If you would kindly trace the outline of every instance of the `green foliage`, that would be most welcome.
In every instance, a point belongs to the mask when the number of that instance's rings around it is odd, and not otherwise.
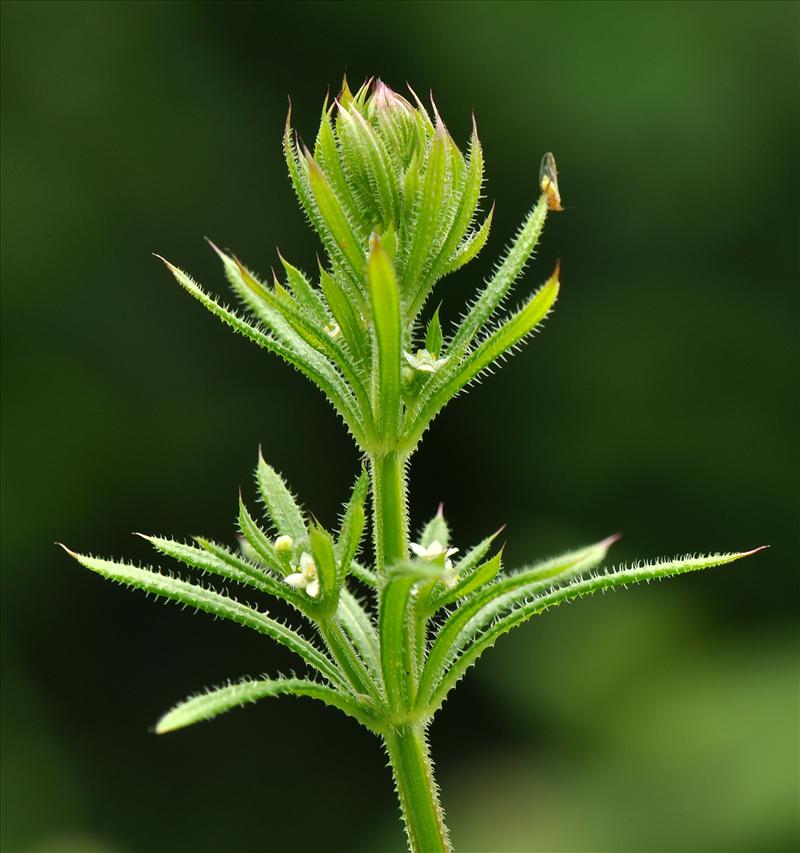
[[[433,104],[433,118],[413,93],[411,102],[377,81],[352,92],[345,82],[337,100],[324,106],[313,153],[298,143],[288,115],[283,144],[290,179],[302,208],[325,248],[318,284],[281,256],[284,278],[265,285],[234,256],[212,245],[243,314],[229,308],[169,262],[164,262],[180,284],[215,316],[258,345],[279,355],[320,388],[344,421],[369,464],[358,475],[335,535],[305,513],[281,476],[259,455],[254,478],[264,517],[253,514],[240,496],[238,551],[197,536],[192,544],[155,536],[144,537],[161,554],[192,572],[206,573],[253,594],[286,603],[317,632],[319,645],[271,617],[261,604],[243,604],[231,594],[160,571],[68,552],[81,564],[104,577],[239,624],[271,637],[301,658],[314,678],[244,680],[186,700],[158,721],[159,734],[207,720],[240,705],[283,694],[315,698],[346,713],[383,739],[391,761],[412,850],[447,850],[449,846],[424,732],[454,685],[499,637],[549,608],[597,592],[729,563],[754,552],[680,558],[613,569],[601,568],[616,537],[515,571],[505,570],[494,532],[458,558],[441,506],[413,543],[408,539],[406,469],[428,425],[448,402],[508,355],[538,329],[559,297],[559,268],[511,314],[502,317],[503,306],[533,254],[549,211],[562,209],[555,160],[546,154],[539,180],[539,197],[491,276],[453,330],[443,326],[438,307],[424,324],[420,315],[439,281],[474,258],[486,242],[493,213],[477,222],[483,179],[483,154],[474,122],[466,156],[459,150]],[[358,561],[366,527],[371,486],[373,566]]]

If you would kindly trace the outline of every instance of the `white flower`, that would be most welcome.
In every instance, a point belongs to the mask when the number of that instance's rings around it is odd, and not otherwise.
[[[314,598],[318,597],[320,589],[316,566],[312,556],[306,552],[302,552],[300,559],[300,563],[299,570],[285,577],[285,582],[293,588],[304,590],[309,597]]]
[[[429,546],[425,547],[417,543],[411,543],[410,548],[414,554],[422,559],[431,561],[435,561],[444,556],[446,562],[450,562],[447,558],[458,552],[458,548],[446,548],[437,540],[433,540]]]
[[[445,571],[440,579],[445,585],[449,589],[453,588],[460,580],[460,576],[456,574],[450,557],[454,554],[458,552],[458,548],[446,548],[437,540],[433,540],[429,546],[425,547],[417,543],[410,543],[410,548],[417,557],[433,562],[443,562]]]
[[[404,350],[403,355],[408,364],[414,369],[421,372],[430,373],[434,373],[446,363],[447,359],[443,358],[439,359],[426,349],[419,349],[414,355]]]
[[[283,552],[290,552],[294,545],[294,541],[290,535],[281,535],[276,538],[274,545],[275,550],[280,553]]]

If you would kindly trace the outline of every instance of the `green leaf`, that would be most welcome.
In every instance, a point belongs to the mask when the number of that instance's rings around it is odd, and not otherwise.
[[[297,654],[308,664],[333,683],[344,686],[346,682],[332,661],[297,633],[271,618],[264,612],[258,611],[216,591],[163,574],[150,568],[141,568],[128,564],[101,559],[75,553],[63,546],[64,550],[85,567],[108,579],[197,609],[252,629],[268,636]]]
[[[440,504],[435,515],[424,526],[420,534],[420,544],[427,549],[434,541],[438,541],[443,548],[448,548],[450,544],[450,530],[443,513],[443,504]]]
[[[600,542],[543,562],[531,568],[507,575],[482,589],[466,600],[442,623],[431,646],[420,681],[419,692],[420,702],[424,702],[438,679],[448,657],[466,626],[480,613],[484,618],[491,618],[497,607],[496,603],[508,596],[515,596],[517,600],[523,601],[533,593],[553,584],[558,576],[590,570],[598,565],[605,557],[609,548],[618,537],[609,537]]]
[[[320,599],[324,604],[332,600],[335,606],[339,586],[337,582],[337,566],[332,538],[328,532],[316,522],[312,522],[309,531],[310,545],[321,589]]]
[[[460,579],[458,583],[444,594],[436,603],[437,608],[454,602],[471,594],[494,579],[500,571],[502,562],[502,549],[490,559],[480,565],[468,575]]]
[[[286,118],[283,140],[283,146],[285,159],[292,185],[300,203],[302,209],[321,238],[325,229],[319,212],[313,198],[305,171],[302,167],[300,156],[292,136],[291,119],[291,103]]]
[[[372,315],[375,332],[375,363],[377,371],[373,385],[373,405],[378,434],[385,442],[390,443],[397,434],[401,404],[401,391],[400,370],[402,354],[400,301],[397,281],[391,260],[383,248],[378,235],[373,235],[368,262],[368,274]]]
[[[262,561],[268,566],[279,574],[284,575],[288,573],[288,566],[283,564],[276,552],[273,544],[248,511],[241,494],[240,493],[239,502],[238,524],[241,533]]]
[[[381,595],[379,615],[379,634],[381,642],[381,666],[389,704],[393,712],[399,712],[412,698],[407,691],[409,678],[413,676],[415,664],[415,638],[411,635],[413,623],[409,599],[412,587],[419,581],[433,581],[441,579],[445,567],[422,560],[414,560],[394,564],[387,569],[387,579]]]
[[[201,572],[211,573],[295,604],[299,602],[299,597],[292,588],[274,578],[258,567],[218,546],[198,537],[196,540],[202,547],[197,547],[168,538],[138,534],[152,545],[157,551]]]
[[[517,606],[505,617],[492,623],[484,632],[464,637],[462,641],[453,651],[460,652],[435,688],[428,707],[432,713],[441,705],[447,694],[479,657],[503,635],[524,622],[552,607],[601,591],[635,583],[647,582],[730,563],[761,551],[764,547],[745,552],[678,558],[613,569],[601,574],[571,581],[568,585],[544,592]]]
[[[450,357],[460,358],[503,301],[524,269],[535,249],[546,219],[548,209],[546,195],[543,194],[529,214],[493,275],[458,326],[447,351]]]
[[[336,618],[340,623],[372,675],[377,679],[381,678],[380,647],[376,628],[364,607],[353,594],[349,592],[346,587],[342,587]]]
[[[378,588],[378,579],[376,574],[371,570],[365,567],[353,559],[350,566],[349,574],[373,590]]]
[[[355,401],[351,399],[348,391],[330,365],[323,364],[317,359],[310,361],[284,342],[276,339],[223,305],[199,286],[190,276],[161,257],[157,255],[164,263],[184,289],[193,296],[213,314],[237,331],[260,346],[278,355],[302,373],[321,389],[343,419],[357,441],[363,445],[365,433],[360,421]]]
[[[157,734],[168,733],[215,717],[230,710],[265,698],[283,695],[305,696],[316,699],[342,711],[372,731],[379,731],[382,726],[369,706],[332,688],[308,680],[282,678],[273,680],[244,680],[191,697],[175,706],[158,721],[155,730]]]
[[[331,108],[327,108],[327,103],[323,110],[322,118],[315,145],[314,157],[327,177],[335,194],[340,200],[345,211],[349,222],[353,225],[356,236],[361,242],[366,243],[370,230],[371,223],[364,222],[352,189],[343,168],[340,153],[333,130],[331,119]]]
[[[301,508],[287,486],[283,478],[265,461],[259,447],[256,479],[259,493],[271,521],[278,533],[288,535],[297,541],[302,540],[308,533]]]
[[[453,184],[453,195],[457,202],[449,228],[436,257],[428,266],[417,290],[418,298],[410,304],[409,316],[414,317],[421,306],[421,301],[427,294],[437,279],[456,268],[453,264],[452,258],[466,234],[474,217],[478,205],[483,178],[483,159],[481,146],[477,134],[477,130],[473,117],[473,125],[469,161],[463,180]],[[462,156],[450,139],[452,153],[456,159]],[[477,246],[475,253],[481,248]],[[488,235],[488,225],[486,229]]]
[[[361,368],[362,372],[369,369],[370,363],[370,356],[369,345],[363,322],[352,302],[341,286],[337,279],[320,266],[320,285],[330,309],[341,330],[346,343],[355,359],[357,368]]]
[[[402,275],[402,289],[405,294],[410,294],[419,305],[423,300],[415,293],[415,288],[419,281],[421,271],[437,235],[447,175],[447,133],[441,121],[437,121],[436,129],[433,136],[420,192],[419,208],[414,223],[411,246]]]
[[[451,273],[461,268],[475,258],[485,246],[490,232],[494,210],[493,205],[481,226],[470,235],[466,239],[457,249],[446,266],[446,273]]]
[[[369,420],[369,401],[365,387],[354,365],[339,345],[325,330],[328,315],[324,315],[324,323],[319,323],[307,316],[286,293],[282,296],[261,284],[255,276],[235,258],[230,258],[211,242],[212,247],[223,262],[227,279],[237,294],[262,322],[297,353],[309,367],[325,378],[326,382],[334,389],[338,399],[346,399],[354,411],[360,427],[368,429],[363,422],[365,417]],[[351,399],[351,391],[355,394],[357,402]]]
[[[365,258],[361,243],[355,233],[346,213],[324,174],[309,152],[306,152],[307,173],[311,189],[317,204],[318,209],[335,248],[346,264],[356,283],[362,281],[365,267]]]
[[[438,306],[430,319],[427,328],[425,342],[425,349],[436,357],[440,354],[443,342],[443,336],[439,314],[440,309]]]
[[[338,577],[340,582],[346,577],[357,554],[363,534],[366,520],[365,503],[369,488],[369,478],[366,470],[362,468],[354,486],[351,496],[344,513],[337,537],[336,548],[338,567]]]
[[[311,283],[302,272],[287,261],[279,252],[278,256],[286,272],[289,285],[295,298],[308,318],[320,327],[324,327],[329,319],[323,303]]]
[[[410,412],[411,424],[406,430],[408,448],[415,447],[430,422],[443,407],[467,385],[534,330],[550,311],[559,293],[558,266],[552,276],[526,303],[523,307],[494,332],[486,337],[462,362],[448,362],[436,377],[424,390],[415,406],[416,412]]]
[[[338,115],[342,145],[342,156],[351,163],[351,173],[360,173],[364,174],[367,187],[374,189],[370,196],[370,201],[377,205],[381,220],[384,225],[397,220],[399,213],[399,197],[390,159],[382,141],[358,110],[349,111],[341,106]]]

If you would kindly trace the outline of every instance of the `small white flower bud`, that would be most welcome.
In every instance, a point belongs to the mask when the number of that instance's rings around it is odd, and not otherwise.
[[[276,538],[274,545],[275,550],[279,553],[283,553],[290,552],[294,546],[294,541],[290,535],[281,535]]]

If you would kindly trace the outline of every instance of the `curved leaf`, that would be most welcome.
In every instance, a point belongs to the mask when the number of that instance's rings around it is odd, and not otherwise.
[[[168,733],[204,721],[209,720],[234,708],[257,702],[261,699],[283,695],[305,696],[316,699],[342,711],[373,731],[380,731],[380,722],[373,714],[368,705],[329,687],[306,679],[245,680],[209,691],[189,698],[176,706],[160,718],[155,727],[156,734]]]

